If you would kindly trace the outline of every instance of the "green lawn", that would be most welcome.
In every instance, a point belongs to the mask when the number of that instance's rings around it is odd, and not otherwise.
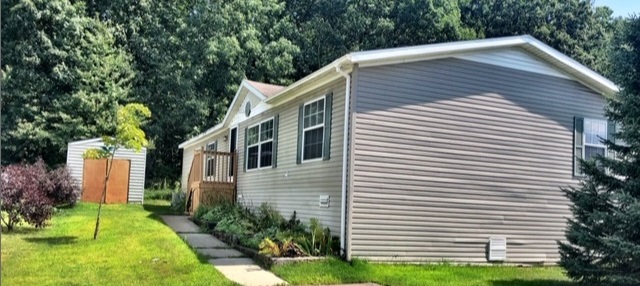
[[[201,257],[197,256],[173,231],[163,224],[153,212],[169,213],[166,201],[160,204],[156,201],[144,206],[136,205],[109,205],[103,206],[100,237],[96,242],[92,238],[97,208],[97,204],[79,204],[74,208],[62,210],[52,218],[51,225],[43,230],[37,230],[26,227],[20,228],[12,233],[2,232],[2,250],[1,254],[2,280],[3,285],[233,285]]]
[[[351,264],[335,259],[331,259],[327,261],[276,266],[271,270],[276,274],[293,285],[310,285],[327,284],[372,282],[384,285],[464,285],[511,286],[568,286],[573,284],[569,282],[559,267],[518,267],[484,266],[427,265],[389,264],[376,264],[363,261],[355,261]]]

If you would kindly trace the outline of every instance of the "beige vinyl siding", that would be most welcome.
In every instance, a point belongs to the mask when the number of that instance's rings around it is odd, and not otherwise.
[[[355,80],[355,120],[351,185],[348,241],[352,256],[379,260],[414,261],[449,261],[479,263],[486,262],[486,249],[489,236],[507,236],[507,263],[555,263],[559,258],[556,241],[564,239],[564,227],[569,213],[568,202],[559,188],[577,183],[573,176],[573,116],[601,118],[605,100],[579,83],[571,80],[462,59],[447,58],[436,60],[357,69]]]
[[[343,132],[342,125],[344,113],[344,96],[345,80],[339,80],[302,95],[291,101],[270,109],[259,115],[242,122],[238,129],[239,170],[238,193],[240,202],[251,207],[257,207],[264,202],[268,202],[279,210],[285,218],[289,218],[295,210],[302,223],[308,224],[310,218],[317,218],[335,234],[339,234],[340,220],[340,208],[342,157],[342,144]],[[326,161],[308,162],[296,165],[298,127],[298,112],[300,104],[313,100],[325,95],[329,92],[333,92],[330,160]],[[244,155],[245,128],[272,117],[279,113],[279,127],[277,149],[277,168],[272,168],[243,171]],[[330,195],[330,208],[319,207],[319,195]]]

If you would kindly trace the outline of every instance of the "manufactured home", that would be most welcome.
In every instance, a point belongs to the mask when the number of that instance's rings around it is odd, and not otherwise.
[[[246,80],[242,81],[224,119],[219,124],[178,146],[183,150],[182,186],[189,194],[194,206],[209,199],[227,199],[253,207],[267,201],[287,217],[295,211],[303,221],[316,217],[340,237],[341,246],[347,258],[358,257],[381,261],[486,263],[490,262],[554,264],[559,260],[557,241],[563,240],[566,220],[570,215],[569,204],[560,188],[579,183],[580,175],[576,168],[577,159],[608,153],[598,138],[606,138],[612,130],[603,114],[606,98],[617,93],[617,87],[607,79],[530,36],[518,36],[349,53],[289,86],[278,86]]]

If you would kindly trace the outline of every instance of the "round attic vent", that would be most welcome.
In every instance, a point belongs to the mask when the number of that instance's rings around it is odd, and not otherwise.
[[[248,101],[245,105],[245,114],[248,118],[250,116],[251,112],[251,103],[249,102]]]

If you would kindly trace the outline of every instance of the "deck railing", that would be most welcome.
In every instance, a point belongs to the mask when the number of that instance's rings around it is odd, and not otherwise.
[[[189,176],[189,184],[200,182],[211,183],[236,184],[235,179],[237,172],[237,157],[234,152],[204,151],[196,151],[192,163],[191,170]]]
[[[187,209],[190,213],[195,210],[201,201],[205,201],[212,196],[205,196],[202,191],[212,191],[215,198],[215,192],[224,192],[231,191],[229,199],[234,199],[237,180],[238,159],[236,152],[225,152],[196,150],[194,156],[188,178],[188,183],[187,187],[188,193]]]

